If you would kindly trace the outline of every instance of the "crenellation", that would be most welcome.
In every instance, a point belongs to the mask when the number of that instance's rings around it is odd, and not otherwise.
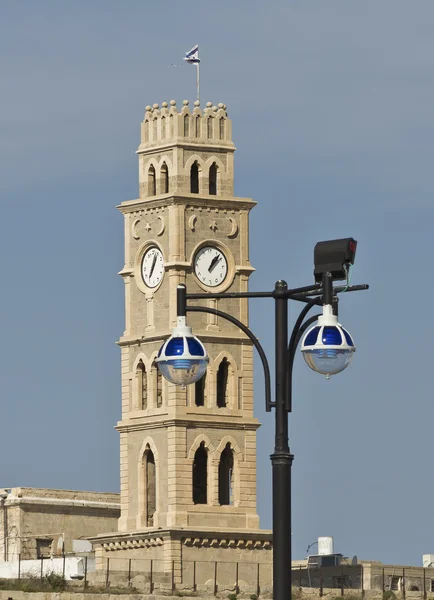
[[[221,103],[214,105],[210,102],[206,102],[206,106],[202,111],[198,102],[194,101],[194,109],[190,111],[188,100],[184,100],[182,108],[178,110],[175,100],[171,100],[169,110],[167,102],[163,102],[160,109],[158,104],[146,106],[144,118],[141,129],[142,133],[141,146],[159,143],[166,143],[171,139],[181,137],[193,140],[206,140],[211,143],[218,141],[219,143],[232,142],[232,132],[231,123],[228,117],[226,104]],[[174,120],[169,126],[161,127],[161,122],[171,118]],[[200,129],[194,125],[200,121]],[[155,124],[155,129],[148,124]],[[208,126],[211,120],[212,126]]]

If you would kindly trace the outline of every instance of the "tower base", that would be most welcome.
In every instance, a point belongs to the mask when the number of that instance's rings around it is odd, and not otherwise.
[[[270,531],[258,530],[249,532],[234,529],[215,531],[196,529],[163,529],[140,531],[129,533],[104,534],[91,539],[95,549],[96,559],[96,580],[114,585],[127,584],[151,593],[156,590],[166,591],[187,590],[209,592],[228,591],[257,593],[259,589],[263,593],[272,588],[272,535]]]

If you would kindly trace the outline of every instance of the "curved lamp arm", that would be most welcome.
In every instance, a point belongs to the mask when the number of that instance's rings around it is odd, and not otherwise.
[[[300,313],[292,331],[290,341],[288,346],[287,361],[288,366],[287,373],[287,381],[286,408],[288,412],[292,412],[292,378],[293,366],[296,350],[301,337],[306,329],[316,320],[317,320],[319,315],[315,315],[303,323],[306,316],[313,306],[317,305],[318,301],[316,298],[308,301],[306,305]]]
[[[213,314],[226,320],[234,324],[245,333],[252,342],[258,352],[264,369],[265,389],[265,401],[266,411],[270,412],[271,408],[275,406],[275,403],[271,401],[271,382],[270,371],[268,361],[262,346],[259,341],[249,328],[236,318],[231,315],[217,309],[199,306],[186,306],[185,309],[188,312],[201,312]]]

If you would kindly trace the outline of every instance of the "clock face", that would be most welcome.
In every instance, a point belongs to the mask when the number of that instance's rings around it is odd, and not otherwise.
[[[150,247],[145,253],[142,260],[141,269],[142,278],[146,286],[150,288],[154,288],[158,286],[163,279],[164,271],[163,255],[160,249],[156,247]]]
[[[204,246],[197,253],[194,260],[194,267],[195,273],[200,282],[205,285],[211,287],[216,287],[223,283],[227,276],[228,270],[228,264],[225,256],[221,250],[213,246]]]

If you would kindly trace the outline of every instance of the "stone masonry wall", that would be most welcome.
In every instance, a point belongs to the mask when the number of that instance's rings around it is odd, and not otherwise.
[[[157,592],[152,594],[146,593],[113,594],[107,593],[93,593],[88,589],[85,594],[77,587],[77,591],[53,592],[27,592],[12,590],[0,590],[0,600],[115,600],[131,600],[132,597],[135,600],[167,600],[167,591],[162,595]],[[303,588],[300,592],[297,588],[293,593],[298,600],[315,600],[322,597],[330,600],[341,597],[341,590],[333,589],[324,589],[321,596],[319,588]],[[382,600],[382,594],[381,590],[370,590],[364,592],[363,598],[366,600]],[[207,590],[201,589],[194,594],[194,599],[199,600],[212,597],[214,594],[211,585]],[[418,592],[407,592],[405,596],[406,600],[423,600],[423,594]],[[362,598],[361,594],[358,595],[354,590],[344,590],[343,597],[348,597],[354,600],[358,597]],[[260,590],[259,598],[272,599],[271,590]],[[222,598],[226,598],[230,590],[226,589],[217,590],[216,596]],[[241,588],[239,598],[251,598],[252,592],[246,590],[244,593]],[[405,600],[401,593],[396,593],[396,600]],[[183,593],[184,597],[189,594]]]

